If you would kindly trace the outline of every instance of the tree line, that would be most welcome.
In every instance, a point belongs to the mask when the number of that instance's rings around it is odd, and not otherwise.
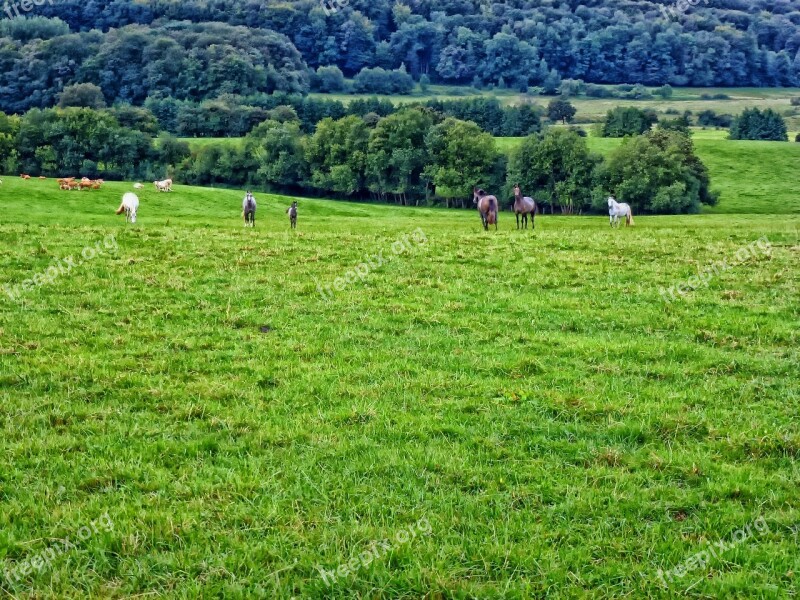
[[[187,143],[173,138],[157,139],[150,133],[132,127],[150,122],[140,107],[105,109],[74,108],[34,109],[20,117],[0,114],[0,165],[7,173],[16,171],[52,177],[75,176],[149,180],[169,176],[185,184],[259,187],[282,192],[419,205],[470,206],[472,185],[478,185],[510,200],[512,183],[519,183],[545,210],[576,213],[600,209],[609,193],[633,204],[638,212],[668,213],[697,211],[702,203],[715,203],[706,168],[696,156],[687,132],[659,128],[628,139],[606,159],[590,152],[583,133],[559,126],[533,133],[509,156],[498,151],[494,137],[473,122],[445,115],[427,106],[407,107],[377,119],[352,115],[322,119],[311,134],[303,131],[299,119],[287,111],[284,120],[269,119],[256,126],[244,139],[233,143],[212,143],[191,151]]]
[[[375,97],[355,99],[346,104],[339,101],[285,93],[251,95],[247,97],[227,93],[215,99],[197,102],[166,97],[149,97],[142,108],[118,103],[112,110],[117,114],[124,112],[129,120],[134,115],[139,115],[137,126],[141,131],[147,121],[148,133],[163,131],[181,137],[242,137],[260,123],[268,119],[279,121],[298,120],[303,131],[308,133],[313,132],[320,121],[328,117],[337,119],[350,115],[364,117],[369,121],[394,114],[400,108],[390,101]],[[535,102],[505,107],[496,98],[475,97],[448,101],[432,100],[407,104],[407,106],[425,106],[445,115],[473,121],[492,135],[508,137],[521,137],[540,130],[545,110]],[[71,107],[102,108],[106,106],[102,91],[92,84],[78,84],[69,87],[61,94],[59,104],[62,108]]]
[[[352,199],[373,200],[408,205],[438,205],[471,208],[472,187],[477,184],[511,203],[513,183],[520,183],[545,211],[573,214],[605,210],[607,196],[613,193],[642,213],[696,213],[702,204],[716,204],[717,196],[711,189],[708,171],[696,155],[688,130],[652,129],[641,135],[627,137],[606,159],[589,151],[584,132],[569,128],[553,127],[527,135],[520,147],[507,155],[499,151],[494,137],[470,121],[444,115],[428,107],[406,107],[375,122],[353,115],[339,119],[327,118],[320,122],[313,134],[305,134],[297,122],[264,121],[239,144],[214,144],[203,146],[179,164],[174,174],[184,182],[202,185],[260,185],[276,191]]]
[[[30,108],[53,106],[64,87],[78,83],[94,83],[102,89],[106,102],[141,104],[150,96],[202,101],[227,93],[243,95],[281,91],[307,93],[313,85],[334,91],[343,84],[335,72],[322,70],[336,67],[360,91],[406,93],[412,81],[556,92],[562,80],[585,81],[585,94],[608,94],[598,83],[693,86],[800,86],[800,0],[767,1],[715,0],[710,4],[700,3],[673,19],[663,9],[671,0],[628,2],[622,11],[614,0],[598,0],[589,7],[577,2],[540,3],[473,0],[419,0],[405,5],[391,0],[352,0],[340,10],[326,11],[318,0],[288,0],[265,3],[259,0],[93,0],[53,0],[37,7],[37,18],[2,19],[0,29],[0,111],[21,113]],[[642,85],[625,94],[642,93]]]

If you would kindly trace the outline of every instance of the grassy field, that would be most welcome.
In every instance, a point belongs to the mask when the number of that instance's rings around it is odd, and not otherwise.
[[[112,214],[127,184],[109,184],[100,192],[58,192],[54,183],[6,178],[0,190],[1,285],[14,287],[58,264],[70,268],[0,301],[0,590],[13,598],[355,598],[710,597],[767,598],[796,597],[800,527],[797,334],[800,243],[798,216],[639,217],[635,229],[610,230],[605,218],[541,217],[534,232],[516,232],[505,212],[498,232],[483,233],[473,211],[448,211],[300,200],[300,228],[292,234],[284,213],[290,199],[261,195],[257,230],[240,227],[241,193],[176,186],[173,195],[144,191],[138,224],[129,227]]]
[[[800,180],[797,176],[800,171],[800,143],[737,141],[727,140],[727,131],[715,130],[694,130],[694,138],[697,154],[709,169],[713,188],[722,192],[719,206],[703,208],[707,213],[725,213],[800,214]],[[588,142],[591,149],[601,154],[606,154],[621,144],[622,139],[598,138],[589,136]],[[524,138],[497,138],[499,150],[509,153],[521,143]]]
[[[592,98],[581,96],[569,99],[577,107],[576,123],[591,123],[602,119],[610,109],[620,106],[633,106],[652,109],[663,115],[669,110],[682,112],[689,110],[695,114],[709,109],[724,114],[739,115],[746,108],[772,108],[786,117],[791,129],[800,129],[800,110],[790,104],[791,97],[800,97],[800,88],[690,88],[674,88],[674,95],[668,99],[656,98],[648,100],[630,100],[615,98]],[[467,87],[441,86],[430,86],[428,93],[423,94],[418,90],[410,96],[377,96],[399,104],[423,101],[431,99],[449,100],[473,97],[497,97],[503,104],[510,105],[525,103],[534,103],[546,106],[552,98],[543,96],[523,94],[509,90],[477,90]],[[369,98],[375,95],[329,94],[311,94],[317,98],[338,100],[347,103],[357,98]],[[723,94],[727,99],[703,99]]]
[[[224,144],[235,145],[241,142],[245,138],[229,137],[224,138],[177,138],[181,141],[187,142],[191,148],[195,150],[213,144]]]

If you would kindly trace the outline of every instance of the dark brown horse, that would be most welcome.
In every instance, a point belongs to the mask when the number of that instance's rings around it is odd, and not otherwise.
[[[498,225],[498,216],[499,204],[497,198],[491,195],[487,195],[484,190],[477,188],[473,188],[474,195],[473,200],[479,211],[484,229],[488,231],[489,225],[494,225],[497,231]]]
[[[534,200],[528,197],[523,197],[520,185],[516,184],[514,189],[515,199],[513,209],[517,219],[517,228],[520,229],[520,216],[522,216],[522,225],[525,230],[528,226],[528,217],[530,214],[532,228],[535,229],[535,216],[537,212],[537,206]]]

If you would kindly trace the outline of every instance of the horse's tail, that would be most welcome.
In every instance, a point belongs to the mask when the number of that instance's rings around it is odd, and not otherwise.
[[[489,200],[489,211],[492,212],[497,212],[497,205],[496,200],[494,197],[490,197]]]
[[[633,216],[632,211],[633,210],[629,208],[628,213],[626,219],[627,226],[633,226],[635,225]]]

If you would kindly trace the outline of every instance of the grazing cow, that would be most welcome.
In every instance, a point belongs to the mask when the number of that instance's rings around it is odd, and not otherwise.
[[[21,179],[26,180],[30,180],[31,178],[31,176],[26,174],[21,174],[20,177]]]
[[[138,209],[139,207],[139,199],[137,195],[129,192],[124,195],[120,206],[116,213],[118,215],[125,213],[126,217],[126,222],[132,223],[136,223]]]

